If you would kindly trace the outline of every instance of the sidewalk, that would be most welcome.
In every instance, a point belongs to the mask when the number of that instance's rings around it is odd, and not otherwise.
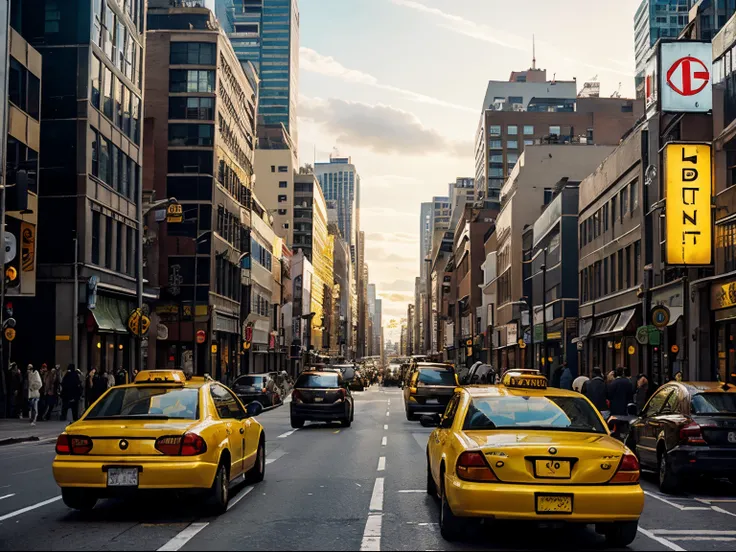
[[[5,419],[0,419],[0,446],[31,441],[38,441],[48,439],[54,439],[68,426],[67,422],[53,421],[49,421],[37,422],[35,426],[31,426],[29,419]]]

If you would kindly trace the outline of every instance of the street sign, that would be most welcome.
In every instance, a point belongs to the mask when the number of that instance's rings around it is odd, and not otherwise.
[[[670,318],[670,312],[668,308],[664,306],[658,306],[652,310],[652,323],[657,329],[661,329],[665,327],[669,324]]]
[[[6,328],[4,334],[6,340],[11,342],[15,339],[16,335],[16,330],[12,328]]]
[[[206,335],[204,330],[198,330],[196,333],[196,340],[198,344],[201,344],[205,342],[206,336]]]
[[[518,341],[518,345],[520,349],[525,349],[527,346],[526,341],[525,343],[524,339],[519,339]]]
[[[251,348],[251,343],[246,341],[244,341],[243,344],[243,349],[247,351],[248,350]]]
[[[218,351],[218,345],[215,343],[214,342],[211,346],[211,352],[212,354],[216,354]]]
[[[144,315],[142,309],[135,308],[129,316],[127,324],[129,331],[136,336],[145,336],[149,331],[151,322],[148,316]]]
[[[674,42],[662,43],[660,53],[661,72],[660,76],[661,110],[665,112],[709,112],[712,108],[712,88],[711,69],[713,62],[711,42],[678,41]]]
[[[183,210],[181,204],[173,204],[168,206],[166,213],[166,219],[167,223],[179,223],[183,222]]]
[[[636,335],[636,339],[639,344],[643,345],[647,345],[649,341],[649,331],[647,326],[642,326],[637,329]]]
[[[671,351],[673,354],[677,354],[679,351],[679,346],[675,344],[671,346]]]
[[[17,255],[17,241],[15,235],[9,232],[5,232],[5,264],[9,263],[13,261]]]

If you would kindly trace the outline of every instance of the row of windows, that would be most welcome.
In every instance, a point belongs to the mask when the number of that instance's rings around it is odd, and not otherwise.
[[[40,104],[40,80],[34,75],[24,66],[11,56],[10,63],[8,98],[14,105],[31,116],[34,120],[39,120]]]
[[[489,125],[489,136],[502,136],[502,125]],[[506,135],[511,136],[515,136],[519,134],[519,129],[518,125],[507,125],[506,131]],[[532,125],[523,125],[523,135],[528,136],[533,136],[535,132],[535,127]],[[560,134],[560,126],[550,126],[549,129],[550,130],[549,134]]]
[[[226,241],[232,245],[236,249],[241,250],[243,246],[243,237],[245,232],[238,216],[229,211],[225,210],[224,206],[220,205],[217,212],[216,229],[217,233]]]
[[[216,65],[216,48],[214,43],[200,43],[172,42],[170,48],[170,65]]]
[[[242,296],[241,273],[241,269],[224,258],[217,257],[215,263],[215,292],[220,295],[227,297],[235,301],[240,302]]]
[[[116,126],[136,144],[140,142],[140,129],[141,99],[133,92],[104,65],[94,54],[91,65],[91,102],[94,107],[101,110]]]
[[[609,222],[611,227],[617,218],[617,207],[620,219],[623,220],[623,216],[632,212],[639,207],[638,180],[635,180],[626,186],[608,202],[581,223],[579,229],[579,247],[581,248],[599,237],[609,230]]]
[[[215,72],[211,70],[170,70],[170,81],[169,90],[172,92],[189,92],[212,93],[215,91]]]
[[[244,182],[241,181],[239,174],[235,171],[222,158],[219,163],[218,181],[228,192],[235,199],[242,205],[249,208],[251,204],[251,191]]]
[[[169,119],[176,120],[181,119],[214,121],[214,113],[215,99],[212,97],[169,97]]]
[[[105,53],[108,58],[123,74],[140,88],[143,58],[143,49],[134,38],[134,34],[128,28],[123,21],[107,4],[104,0],[93,0],[94,8],[92,39]],[[128,0],[126,5],[135,4],[135,8],[131,8],[130,17],[135,20],[138,16],[131,11],[138,9],[138,1]]]
[[[138,182],[140,174],[140,168],[135,162],[95,129],[91,127],[92,144],[91,142],[92,151],[91,174],[112,188],[118,193],[133,202],[137,201]]]
[[[629,289],[641,283],[641,242],[639,241],[618,251],[612,255],[585,268],[580,273],[580,282],[581,302],[585,303],[591,300],[596,300],[609,294]]]
[[[97,211],[92,211],[91,251],[91,263],[110,269],[123,274],[134,275],[135,271],[134,251],[136,250],[135,243],[135,232],[133,228],[104,215]]]
[[[268,270],[272,270],[272,254],[270,249],[262,245],[251,236],[251,260],[256,262]]]
[[[271,302],[267,295],[259,290],[252,288],[251,301],[251,312],[255,313],[261,316],[267,317],[271,316]]]
[[[202,146],[209,147],[213,146],[214,140],[214,124],[203,124],[171,123],[169,126],[169,146]]]

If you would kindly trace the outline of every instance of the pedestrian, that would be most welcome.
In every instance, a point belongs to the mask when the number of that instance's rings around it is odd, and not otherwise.
[[[39,402],[43,385],[43,381],[40,374],[33,365],[29,364],[27,367],[28,391],[29,395],[29,418],[32,426],[35,426],[38,415]]]
[[[85,395],[85,409],[89,407],[94,401],[95,389],[94,383],[97,375],[97,368],[91,368],[88,373],[85,379],[84,391]]]
[[[582,393],[582,389],[585,383],[585,382],[589,381],[589,377],[585,375],[581,375],[576,378],[575,379],[572,384],[572,389],[578,393]]]
[[[613,382],[608,385],[608,396],[610,404],[611,415],[618,415],[623,416],[627,415],[627,410],[628,404],[633,402],[634,396],[634,388],[629,378],[625,377],[623,367],[617,367],[615,371],[615,378]]]
[[[108,371],[105,371],[107,380],[107,387],[108,389],[114,387],[116,384],[116,380],[115,376],[112,372],[112,370]]]
[[[22,409],[20,404],[22,392],[22,375],[15,361],[10,363],[9,376],[10,404],[11,408],[10,417],[22,417]]]
[[[615,371],[616,370],[612,369],[607,373],[606,378],[606,383],[609,384],[613,382],[615,378]]]
[[[556,388],[560,388],[561,383],[562,367],[559,367],[553,371],[550,386]]]
[[[45,379],[46,374],[48,373],[48,367],[44,362],[39,370],[39,374],[41,378],[42,384],[38,406],[38,418],[42,420],[45,412],[46,404]]]
[[[77,421],[79,416],[79,402],[84,387],[83,380],[80,373],[73,364],[69,364],[66,373],[61,382],[61,387],[62,409],[60,415],[60,421],[67,421],[67,411],[71,408],[73,421]]]
[[[121,366],[118,370],[115,375],[115,385],[117,386],[124,385],[128,383],[128,375],[126,370]]]
[[[674,379],[677,382],[682,382],[683,380],[683,376],[681,371],[677,371],[679,372],[676,372]]]
[[[643,411],[646,404],[649,398],[649,385],[648,378],[643,374],[639,374],[637,378],[636,385],[636,389],[634,395],[634,401],[637,406],[637,412],[640,413]]]
[[[58,402],[58,397],[60,385],[60,379],[59,374],[60,366],[57,364],[49,370],[45,377],[44,386],[46,401],[46,406],[41,418],[42,420],[49,421]]]
[[[572,386],[573,380],[572,374],[567,364],[567,362],[563,362],[562,366],[562,370],[560,378],[560,389],[572,390]]]
[[[608,414],[607,393],[606,383],[603,378],[601,369],[598,367],[593,367],[592,374],[593,377],[582,386],[582,392],[606,418]]]
[[[105,369],[101,368],[94,376],[92,385],[93,387],[93,391],[92,400],[90,401],[90,405],[98,400],[107,390],[109,386],[109,380]]]

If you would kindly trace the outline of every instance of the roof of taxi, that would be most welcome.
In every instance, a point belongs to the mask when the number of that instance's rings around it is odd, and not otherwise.
[[[736,393],[736,386],[732,383],[725,384],[722,382],[713,381],[695,382],[680,382],[672,381],[667,384],[679,383],[689,389],[691,393],[695,394],[703,392],[719,392]]]
[[[579,396],[579,393],[559,388],[549,387],[542,389],[536,389],[507,387],[503,385],[473,385],[461,387],[456,389],[467,392],[472,397],[507,396],[512,395],[527,394],[533,396]]]
[[[133,381],[120,387],[137,387],[143,385],[168,386],[176,387],[197,388],[201,387],[207,383],[215,382],[212,378],[201,376],[185,376],[182,370],[164,370],[144,370],[138,373]],[[160,379],[161,377],[170,376],[174,374],[178,375],[179,379]],[[158,379],[150,379],[158,375]],[[149,379],[144,379],[147,375]]]

